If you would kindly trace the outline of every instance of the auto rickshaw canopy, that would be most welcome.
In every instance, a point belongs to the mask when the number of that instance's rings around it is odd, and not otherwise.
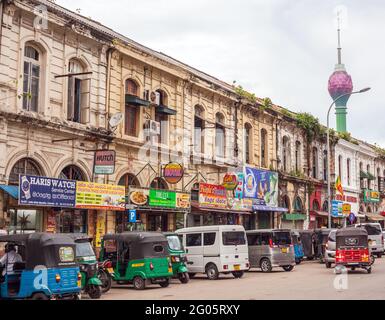
[[[363,228],[347,228],[343,229],[337,230],[336,235],[336,247],[337,249],[348,248],[367,248],[369,247],[368,242],[368,235],[367,231]]]
[[[25,263],[25,270],[32,270],[38,266],[43,266],[47,268],[62,267],[72,267],[76,265],[75,258],[75,242],[68,235],[44,233],[34,233],[30,234],[8,235],[0,236],[0,242],[11,243],[22,247],[21,250],[22,256]]]

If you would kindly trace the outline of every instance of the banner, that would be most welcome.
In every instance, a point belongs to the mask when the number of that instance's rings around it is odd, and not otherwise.
[[[226,209],[228,206],[227,196],[226,193],[226,189],[224,186],[218,185],[214,185],[203,183],[201,183],[199,187],[199,206],[203,207],[216,208]]]
[[[77,181],[76,186],[76,208],[83,209],[99,209],[104,210],[125,211],[125,186],[119,186],[102,184]]]
[[[19,205],[58,207],[73,208],[75,207],[76,193],[76,181],[43,177],[23,175],[20,175],[19,180]]]
[[[99,150],[95,152],[94,163],[94,173],[97,175],[110,175],[114,174],[115,170],[115,168],[116,152],[113,150]]]
[[[191,205],[191,198],[189,193],[180,192],[165,190],[138,188],[133,187],[129,189],[129,200],[131,204],[144,207],[147,206],[151,207],[155,207],[175,209],[189,209]]]
[[[264,206],[274,207],[278,207],[278,173],[276,172],[266,171],[247,167],[245,168],[244,185],[244,198],[254,199],[254,204]]]

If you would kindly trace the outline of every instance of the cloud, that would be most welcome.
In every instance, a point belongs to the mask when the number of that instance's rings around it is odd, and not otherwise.
[[[376,142],[385,146],[385,118],[382,113],[384,109],[385,93],[383,88],[385,77],[383,57],[385,56],[385,44],[379,37],[384,27],[385,2],[378,0],[366,1],[352,0],[347,3],[331,0],[323,1],[301,0],[292,1],[288,0],[242,0],[238,1],[202,0],[187,1],[173,0],[144,0],[140,2],[129,0],[109,0],[107,6],[105,1],[97,0],[59,0],[58,3],[72,10],[80,8],[82,14],[93,18],[134,40],[154,49],[165,53],[194,67],[230,83],[235,80],[244,87],[262,97],[270,97],[272,101],[295,111],[304,111],[311,112],[326,124],[326,113],[331,101],[327,89],[327,83],[337,60],[337,39],[333,11],[339,5],[345,5],[348,10],[348,25],[342,33],[343,59],[348,72],[352,75],[356,90],[370,85],[372,92],[352,97],[349,102],[348,129],[356,137],[372,143]],[[330,122],[335,123],[334,115]]]

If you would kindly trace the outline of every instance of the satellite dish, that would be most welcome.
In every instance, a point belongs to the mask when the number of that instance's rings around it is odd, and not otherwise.
[[[111,118],[109,122],[110,127],[113,129],[117,127],[123,120],[123,113],[119,113],[121,112],[114,114]]]

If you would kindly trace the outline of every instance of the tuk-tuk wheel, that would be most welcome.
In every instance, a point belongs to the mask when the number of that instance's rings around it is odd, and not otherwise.
[[[291,272],[294,268],[294,266],[288,265],[289,266],[284,266],[283,268],[285,272]]]
[[[88,285],[87,292],[90,298],[93,299],[99,299],[101,297],[102,291],[100,286],[94,285]]]
[[[381,259],[383,255],[382,253],[377,253],[377,258]]]
[[[244,273],[244,271],[234,271],[236,272],[232,272],[232,274],[234,277],[235,278],[239,279],[243,277]]]
[[[327,269],[330,269],[332,267],[332,263],[330,262],[326,262],[325,264]]]
[[[189,274],[185,272],[186,273],[179,273],[178,275],[179,281],[183,284],[184,284],[188,283],[190,279]]]
[[[34,300],[49,300],[48,296],[46,294],[42,293],[35,293],[32,297],[31,299]]]
[[[188,273],[190,279],[193,279],[196,275],[196,273]]]
[[[145,280],[143,279],[139,276],[138,276],[134,278],[133,281],[134,288],[137,290],[144,290],[145,288]]]
[[[370,274],[372,273],[372,268],[371,267],[367,269],[367,273]]]
[[[170,282],[170,280],[168,279],[164,281],[159,283],[162,288],[165,288],[169,286]]]
[[[297,265],[300,265],[302,261],[301,259],[296,259],[295,262]]]

